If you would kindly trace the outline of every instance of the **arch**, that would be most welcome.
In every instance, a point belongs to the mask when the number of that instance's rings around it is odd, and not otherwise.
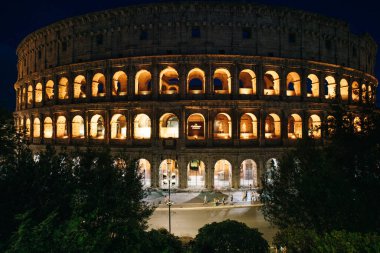
[[[334,116],[330,115],[326,117],[327,121],[327,135],[328,137],[332,137],[335,134],[336,130],[336,118]]]
[[[160,94],[178,94],[179,92],[179,85],[180,85],[178,72],[173,68],[172,67],[168,67],[160,72],[160,82],[159,84]]]
[[[214,93],[217,94],[231,94],[231,77],[230,73],[227,69],[223,68],[219,68],[215,70],[213,77],[213,85]]]
[[[206,178],[206,174],[205,170],[206,168],[204,162],[200,160],[192,160],[188,163],[187,168],[187,185],[189,188],[200,189],[204,188],[205,186]]]
[[[39,118],[34,118],[33,127],[33,137],[36,138],[40,138],[40,134],[41,130],[40,125],[41,125],[40,120]]]
[[[72,120],[72,127],[71,132],[72,130],[72,138],[84,138],[84,120],[81,115],[76,115]]]
[[[42,85],[41,83],[37,83],[36,85],[35,92],[35,101],[38,103],[42,102]]]
[[[368,92],[367,90],[368,96],[368,101],[369,103],[373,103],[373,97],[372,86],[370,85],[368,85]]]
[[[179,175],[178,164],[176,160],[169,159],[165,159],[160,163],[159,170],[159,184],[160,188],[165,189],[169,187],[169,183],[171,188],[178,188],[179,182]]]
[[[299,74],[295,72],[289,72],[287,76],[287,82],[286,80],[287,86],[287,96],[300,96],[301,94],[301,80]]]
[[[152,76],[150,72],[146,70],[141,70],[137,72],[135,78],[135,94],[138,95],[147,95],[151,94],[152,90]]]
[[[343,78],[342,80],[341,78],[340,85],[340,92],[341,100],[343,101],[347,101],[348,99],[348,84],[347,80]]]
[[[28,117],[26,120],[25,128],[26,126],[26,132],[25,130],[26,137],[30,137],[31,129],[31,121]]]
[[[215,116],[214,125],[214,138],[217,139],[231,139],[232,133],[232,127],[231,118],[228,114],[224,113],[219,113]]]
[[[93,139],[104,139],[105,134],[105,130],[104,119],[101,115],[97,114],[95,114],[91,119],[90,124],[89,137]]]
[[[356,116],[355,115],[353,122],[353,126],[355,134],[356,133],[360,133],[362,130],[362,123],[360,117]]]
[[[150,139],[151,137],[151,120],[148,115],[144,114],[139,114],[135,116],[134,123],[134,138],[137,139]]]
[[[175,114],[171,113],[167,113],[163,115],[162,115],[159,122],[159,137],[162,138],[179,138],[179,122],[178,118]]]
[[[113,76],[112,83],[112,95],[115,96],[123,96],[127,95],[127,76],[125,72],[121,71],[117,71]]]
[[[265,120],[265,138],[268,139],[279,139],[281,136],[281,122],[280,117],[276,114],[272,113],[268,115]]]
[[[314,74],[309,74],[306,81],[307,97],[319,97],[319,81],[318,77]]]
[[[335,78],[331,76],[327,76],[324,81],[324,94],[326,99],[334,99],[336,96],[336,83]]]
[[[308,133],[309,137],[316,139],[320,139],[321,137],[321,120],[319,116],[315,114],[314,114],[310,116],[308,122]]]
[[[54,97],[54,82],[52,80],[48,80],[46,84],[46,89],[45,87],[46,95],[48,100],[52,100]]]
[[[28,104],[32,104],[33,102],[33,86],[31,85],[28,86],[27,98],[27,102]]]
[[[83,75],[79,75],[75,77],[74,82],[74,98],[78,99],[79,98],[86,98],[86,80],[84,76]]]
[[[111,119],[110,126],[111,124],[111,139],[126,139],[127,137],[127,123],[126,118],[124,115],[120,114],[114,114]]]
[[[68,99],[68,79],[65,77],[61,77],[58,83],[58,97],[60,100],[67,99]]]
[[[67,132],[66,117],[64,116],[60,116],[57,118],[56,125],[56,137],[59,138],[67,138]]]
[[[205,130],[206,128],[205,119],[203,115],[199,113],[194,113],[189,116],[187,120],[187,139],[193,140],[200,139],[205,139]]]
[[[204,94],[205,90],[205,75],[204,71],[198,68],[193,68],[195,69],[190,70],[188,74],[187,81],[187,90],[188,94]]]
[[[240,119],[240,139],[257,139],[258,135],[257,126],[257,119],[255,115],[251,113],[246,113],[242,115]]]
[[[239,74],[239,94],[256,94],[256,76],[254,72],[252,70],[248,69],[243,69]]]
[[[44,120],[44,138],[49,139],[47,138],[52,138],[53,132],[53,123],[51,118],[50,117],[46,117]]]
[[[101,73],[96,73],[93,78],[92,83],[92,96],[95,97],[104,97],[106,94],[106,81],[105,76]]]
[[[270,70],[272,71],[267,71],[264,75],[264,95],[279,95],[280,93],[280,79],[278,74],[277,73],[277,72]]]
[[[240,168],[240,187],[246,188],[244,187],[254,188],[258,187],[257,169],[257,165],[255,161],[251,159],[246,159],[241,163]]]
[[[22,90],[22,105],[25,106],[26,104],[26,100],[27,92],[25,86]]]
[[[358,82],[354,81],[352,84],[352,93],[351,91],[352,100],[353,102],[357,102],[359,101],[359,97],[360,91]]]
[[[362,103],[366,103],[367,101],[367,88],[366,84],[362,84],[361,89],[361,93]]]
[[[288,117],[288,138],[291,139],[295,139],[302,138],[302,118],[297,114],[293,114]]]
[[[215,163],[214,170],[214,188],[217,189],[230,188],[232,185],[232,166],[230,162],[226,160],[222,159],[223,160],[219,160]]]
[[[142,185],[144,188],[149,187],[151,187],[151,165],[149,161],[143,158],[137,160],[137,172],[140,176],[140,180]]]

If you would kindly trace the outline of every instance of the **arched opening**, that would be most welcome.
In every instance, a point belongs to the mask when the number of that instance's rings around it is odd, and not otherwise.
[[[147,95],[151,94],[152,88],[152,77],[150,72],[146,70],[141,70],[137,72],[135,79],[135,94],[138,95]]]
[[[134,122],[134,138],[137,139],[150,139],[151,137],[151,121],[148,115],[144,114],[139,114],[135,117]]]
[[[336,122],[337,124],[335,117],[331,115],[330,115],[328,116],[327,117],[327,135],[328,137],[332,137],[335,134],[336,130]]]
[[[361,93],[362,103],[366,103],[367,101],[367,88],[366,84],[362,84]]]
[[[226,69],[222,68],[218,68],[220,69],[215,70],[213,77],[213,83],[214,93],[217,94],[230,94],[231,92],[231,77],[230,72]]]
[[[52,138],[53,132],[53,123],[51,118],[50,117],[46,117],[44,120],[44,138],[48,139],[51,138]]]
[[[91,117],[89,134],[90,138],[95,139],[104,139],[105,133],[105,131],[104,120],[102,116],[98,114],[95,115]]]
[[[179,92],[179,77],[178,73],[174,68],[168,67],[160,72],[160,94],[178,94]]]
[[[288,138],[291,139],[295,139],[302,138],[302,121],[301,117],[297,114],[293,114],[288,117]]]
[[[27,100],[27,102],[30,106],[33,102],[33,87],[34,86],[30,85],[28,87]]]
[[[30,119],[28,117],[26,120],[26,133],[25,131],[26,137],[30,137],[31,123]]]
[[[40,138],[41,126],[40,120],[39,118],[35,118],[33,124],[33,137],[36,138]]]
[[[205,170],[205,164],[200,160],[193,160],[188,163],[187,168],[187,184],[189,188],[201,189],[205,187],[205,179],[206,175]]]
[[[258,187],[257,176],[257,166],[254,160],[250,159],[246,159],[241,163],[240,170],[240,187],[245,187],[254,188]]]
[[[37,83],[36,85],[35,92],[35,101],[38,103],[42,102],[42,85],[41,83]]]
[[[126,118],[124,115],[120,114],[116,114],[112,116],[112,117],[110,125],[111,125],[111,139],[126,139],[127,135],[127,123]]]
[[[321,120],[319,116],[315,114],[309,117],[308,124],[308,133],[309,137],[316,139],[320,139],[321,137]]]
[[[265,138],[268,139],[279,139],[281,136],[281,124],[280,117],[276,114],[272,113],[268,115],[265,120]]]
[[[217,139],[230,139],[232,135],[232,129],[231,118],[228,114],[224,113],[220,113],[216,115],[214,122],[214,138]]]
[[[215,189],[230,188],[232,185],[232,166],[230,162],[226,160],[220,160],[216,162],[214,169],[214,185]]]
[[[271,184],[273,180],[274,174],[279,168],[279,161],[275,158],[270,158],[265,164],[265,170],[264,179],[267,183]]]
[[[280,79],[278,74],[274,71],[267,71],[264,75],[264,95],[279,95],[280,93]]]
[[[67,126],[66,117],[64,116],[60,116],[57,118],[56,129],[56,137],[61,139],[66,138],[68,137],[67,132]]]
[[[255,115],[251,113],[247,113],[243,114],[240,120],[240,139],[257,139],[258,135],[257,134],[257,119]]]
[[[68,99],[68,79],[65,77],[61,77],[58,84],[58,98],[61,99],[59,100]]]
[[[254,72],[252,70],[248,69],[243,69],[239,74],[239,94],[256,94],[256,76]]]
[[[324,94],[326,99],[334,99],[336,96],[336,83],[334,77],[330,76],[327,76],[324,81]]]
[[[127,95],[127,75],[122,71],[118,71],[114,74],[112,82],[112,95],[115,96],[123,96]]]
[[[348,99],[348,90],[349,86],[348,88],[348,83],[346,79],[341,79],[340,84],[340,94],[341,98],[343,101],[347,101]]]
[[[106,81],[105,77],[102,73],[98,73],[94,75],[92,82],[92,96],[95,97],[104,97],[106,94]]]
[[[318,77],[314,74],[309,74],[306,81],[307,97],[319,97],[319,81]]]
[[[178,164],[176,160],[168,159],[164,159],[161,163],[159,167],[159,184],[160,188],[165,189],[166,189],[170,186],[172,188],[177,188],[179,183],[179,175]]]
[[[24,119],[23,118],[19,118],[19,131],[22,132],[23,131],[24,123]]]
[[[151,165],[149,161],[145,159],[139,159],[137,162],[137,171],[140,176],[140,179],[143,187],[151,187]]]
[[[193,68],[195,69],[190,70],[188,74],[187,81],[187,90],[188,94],[202,94],[204,93],[205,81],[205,75],[204,71],[198,68]]]
[[[352,100],[353,102],[357,102],[359,101],[359,97],[360,91],[358,82],[354,81],[352,84]]]
[[[295,72],[290,72],[287,76],[287,96],[300,96],[301,94],[301,83],[300,76]]]
[[[72,138],[84,138],[84,122],[83,118],[79,115],[78,115],[74,117],[72,121]]]
[[[79,98],[86,98],[86,81],[84,76],[82,75],[78,75],[74,80],[74,98],[78,99]]]
[[[356,133],[360,133],[362,130],[362,123],[360,117],[356,116],[353,121],[354,132]]]
[[[22,90],[22,105],[25,106],[26,104],[26,100],[27,92],[25,86]]]
[[[191,140],[204,139],[205,139],[205,130],[206,126],[205,123],[205,119],[202,114],[196,113],[190,115],[187,120],[187,138]]]
[[[48,100],[52,100],[54,97],[54,82],[52,80],[48,80],[50,81],[47,81],[46,86],[46,95]]]
[[[367,91],[368,95],[368,101],[369,103],[373,103],[373,97],[372,86],[370,85],[368,85],[368,93]]]
[[[164,139],[167,138],[179,138],[179,121],[176,115],[175,115],[171,113],[167,113],[162,116],[161,116],[159,124],[159,137]]]

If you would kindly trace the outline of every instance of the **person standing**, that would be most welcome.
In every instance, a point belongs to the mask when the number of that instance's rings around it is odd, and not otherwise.
[[[207,195],[205,193],[204,197],[204,201],[203,204],[207,204],[208,200],[207,202]]]

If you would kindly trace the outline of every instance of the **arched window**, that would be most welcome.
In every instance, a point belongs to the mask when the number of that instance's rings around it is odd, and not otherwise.
[[[360,117],[356,116],[353,121],[354,132],[356,133],[360,133],[362,130],[362,123]]]
[[[187,138],[190,139],[205,139],[205,130],[206,126],[205,123],[205,119],[202,114],[196,113],[190,115],[187,120]]]
[[[176,115],[175,115],[171,113],[166,113],[160,118],[159,127],[159,134],[160,138],[179,138],[179,121]]]
[[[239,94],[256,94],[256,76],[254,72],[252,70],[248,69],[243,69],[239,74]]]
[[[139,159],[137,162],[137,171],[140,176],[140,179],[143,187],[150,187],[151,185],[151,165],[149,161],[145,159]]]
[[[320,139],[321,137],[321,121],[319,116],[315,114],[309,117],[308,124],[308,133],[309,137],[316,139]]]
[[[162,161],[159,167],[159,183],[161,188],[166,190],[169,186],[169,183],[171,188],[177,188],[179,183],[179,175],[178,164],[176,160],[168,159]]]
[[[74,98],[86,98],[86,81],[84,76],[82,75],[78,75],[74,80]]]
[[[300,76],[295,72],[290,72],[287,76],[287,96],[300,96],[301,94],[301,83]]]
[[[200,160],[193,160],[188,163],[187,168],[187,184],[189,188],[197,189],[201,189],[205,187],[205,179],[206,175],[205,170],[205,164]]]
[[[33,86],[31,85],[28,86],[27,102],[30,106],[33,102]]]
[[[226,69],[222,68],[218,68],[220,69],[215,70],[213,78],[213,82],[214,92],[216,94],[230,94],[231,92],[231,77],[230,72]]]
[[[72,121],[72,138],[84,138],[84,122],[83,118],[79,115],[78,115],[74,117]]]
[[[41,132],[40,123],[41,125],[39,118],[35,118],[33,124],[33,137],[35,138],[39,138],[40,136],[40,130]]]
[[[293,114],[289,116],[288,121],[288,138],[291,139],[295,139],[302,138],[302,121],[301,117],[297,114]]]
[[[330,76],[327,76],[324,81],[324,94],[326,99],[334,99],[336,96],[336,83],[334,77]]]
[[[335,134],[336,130],[336,120],[334,116],[329,115],[328,117],[327,115],[327,135],[328,137],[332,137]]]
[[[35,94],[35,101],[38,103],[42,102],[42,85],[41,83],[37,83],[36,85]]]
[[[139,114],[135,117],[134,124],[134,138],[137,139],[150,139],[151,137],[151,121],[148,115],[144,114]]]
[[[232,135],[232,129],[231,118],[228,114],[224,113],[220,113],[216,115],[214,122],[214,138],[217,139],[230,139]]]
[[[340,84],[340,94],[341,98],[343,101],[347,101],[348,99],[348,83],[346,79],[341,79]]]
[[[214,187],[217,189],[230,188],[232,185],[232,166],[230,162],[226,160],[220,160],[216,162],[214,169]]]
[[[358,82],[354,81],[352,84],[352,101],[354,102],[358,102],[359,100],[359,95],[360,93],[359,86]]]
[[[179,92],[179,77],[178,73],[174,68],[168,67],[160,72],[160,94],[178,94]]]
[[[268,139],[277,139],[281,137],[281,124],[280,117],[276,114],[272,113],[268,115],[265,120],[265,138]]]
[[[59,81],[58,86],[58,97],[60,100],[64,99],[68,99],[68,79],[66,77],[62,77]]]
[[[60,116],[57,118],[56,127],[56,137],[59,138],[67,138],[67,132],[66,117],[64,116]]]
[[[25,86],[22,90],[22,105],[25,106],[26,105],[27,93]]]
[[[147,95],[151,94],[152,88],[152,77],[150,72],[146,70],[139,70],[141,71],[137,72],[135,79],[135,94],[138,95]]]
[[[257,134],[257,119],[255,115],[251,113],[244,113],[240,120],[240,139],[257,139],[258,135]]]
[[[258,187],[257,174],[257,166],[254,160],[250,159],[247,159],[242,162],[240,166],[240,186],[243,187],[255,188]]]
[[[95,139],[104,139],[105,133],[105,131],[104,120],[102,116],[98,114],[96,114],[91,118],[90,125],[90,129],[89,134],[90,138]]]
[[[361,93],[362,103],[366,103],[367,101],[367,88],[366,84],[362,84]]]
[[[264,75],[264,95],[279,95],[280,93],[280,79],[278,74],[274,71],[267,71]]]
[[[25,131],[26,137],[30,137],[31,123],[30,119],[28,117],[26,120],[26,133]]]
[[[318,77],[314,74],[309,74],[306,81],[307,97],[319,97],[319,81]]]
[[[367,91],[368,95],[368,101],[369,103],[373,103],[373,97],[372,86],[370,85],[368,85],[368,93]]]
[[[124,115],[120,114],[114,114],[111,120],[111,139],[126,139],[127,135],[127,123],[126,118]]]
[[[46,95],[48,100],[52,100],[54,97],[54,82],[52,80],[48,80],[50,81],[47,81],[46,86]]]
[[[53,132],[53,123],[51,118],[50,117],[46,117],[44,120],[44,138],[49,139],[47,138],[52,138]]]
[[[98,73],[94,75],[92,82],[92,96],[95,97],[104,97],[106,94],[106,81],[105,77],[102,73]]]
[[[122,71],[118,71],[114,74],[112,82],[112,95],[115,96],[123,96],[127,95],[127,75]]]
[[[198,68],[194,68],[188,73],[187,82],[187,92],[190,94],[203,94],[205,90],[205,72]]]

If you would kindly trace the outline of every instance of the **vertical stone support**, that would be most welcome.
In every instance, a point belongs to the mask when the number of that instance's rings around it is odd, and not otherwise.
[[[265,121],[267,114],[263,109],[260,109],[260,112],[258,120],[259,134],[259,146],[265,146]]]
[[[67,125],[66,125],[68,140],[69,145],[72,141],[72,116],[69,110],[68,109],[65,113],[66,121],[66,122]]]
[[[129,64],[129,66],[127,69],[127,94],[128,100],[132,100],[134,98],[135,94],[135,84],[136,70],[134,66],[130,66]]]
[[[151,164],[151,184],[153,188],[158,188],[159,186],[159,170],[160,162],[160,157],[159,155],[155,155],[152,157]]]
[[[237,157],[233,157],[232,161],[231,159],[232,171],[232,188],[238,189],[240,186],[240,165],[239,165]]]
[[[260,157],[257,163],[257,180],[258,188],[262,188],[262,184],[261,180],[263,175],[264,175],[265,171],[265,162],[263,157]]]
[[[111,114],[109,110],[107,110],[103,113],[106,114],[103,116],[105,116],[104,120],[105,136],[104,135],[105,143],[108,144],[109,144],[111,137],[110,124]]]
[[[213,94],[213,75],[212,68],[211,64],[207,63],[209,64],[202,65],[204,66],[205,74],[205,94],[207,98]]]
[[[281,68],[278,74],[279,74],[280,82],[280,98],[284,99],[283,100],[287,98],[287,70],[285,68]]]
[[[187,74],[188,66],[184,64],[181,64],[179,67],[179,82],[180,80],[179,95],[181,99],[184,99],[186,97],[187,91]]]
[[[59,88],[58,90],[59,85],[58,80],[59,82],[58,75],[54,75],[52,79],[54,83],[53,89],[54,91],[54,99],[53,97],[54,104],[57,104],[59,99]]]
[[[232,70],[231,77],[231,86],[232,98],[234,99],[238,99],[239,95],[239,68],[237,64],[235,62],[231,69]]]
[[[283,110],[279,113],[281,124],[280,122],[281,128],[281,136],[282,144],[285,145],[287,143],[288,139],[288,131],[287,127],[288,121],[288,116],[289,112],[287,111],[283,111]]]
[[[301,94],[302,100],[308,99],[307,98],[307,79],[308,79],[306,70],[304,69],[302,69],[300,75],[301,73]]]
[[[153,71],[151,72],[152,80],[152,96],[154,100],[158,99],[159,95],[159,77],[158,66],[154,61],[151,70]]]
[[[187,162],[183,156],[179,156],[177,163],[178,162],[179,169],[178,167],[179,175],[179,188],[182,189],[186,188],[188,187],[187,182]]]
[[[112,75],[112,70],[109,61],[106,61],[106,65],[104,69],[103,68],[103,72],[105,76],[105,83],[106,95],[106,99],[109,101],[112,95],[111,91],[112,81],[113,76]]]
[[[303,139],[308,138],[308,121],[309,113],[307,111],[303,111],[301,116],[302,118],[302,137]]]
[[[89,70],[90,71],[86,71],[86,102],[90,102],[92,98],[92,83],[93,75],[93,71]]]

